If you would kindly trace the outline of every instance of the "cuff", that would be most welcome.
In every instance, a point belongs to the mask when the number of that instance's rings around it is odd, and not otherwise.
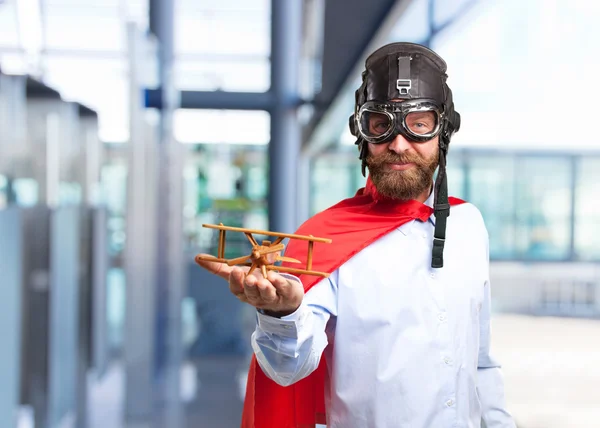
[[[265,332],[283,337],[297,338],[299,333],[306,318],[306,308],[303,302],[296,311],[290,314],[280,318],[272,317],[258,311],[257,315],[258,317],[258,327]]]

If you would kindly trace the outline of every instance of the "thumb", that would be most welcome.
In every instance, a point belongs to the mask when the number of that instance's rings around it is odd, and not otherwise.
[[[217,275],[222,278],[229,281],[230,277],[233,267],[221,262],[213,261],[210,260],[211,258],[216,260],[217,258],[211,255],[207,254],[198,254],[195,258],[195,262],[200,266],[208,271],[213,274]]]

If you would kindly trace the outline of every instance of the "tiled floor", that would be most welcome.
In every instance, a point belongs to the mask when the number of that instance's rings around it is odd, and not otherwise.
[[[186,428],[239,428],[241,418],[243,403],[240,393],[239,374],[247,369],[247,365],[244,359],[236,358],[216,358],[205,358],[196,362],[199,385],[195,399],[186,406]]]
[[[505,315],[496,317],[493,321],[493,354],[503,365],[508,406],[522,428],[600,428],[600,320],[590,320],[559,318],[542,318],[523,316]]]
[[[240,358],[214,357],[196,361],[193,368],[188,364],[182,371],[182,395],[187,402],[184,406],[184,415],[182,424],[175,427],[165,414],[159,414],[156,420],[146,423],[124,424],[122,419],[124,390],[123,386],[124,374],[121,365],[117,364],[113,365],[101,383],[95,384],[89,394],[90,428],[238,428],[242,410],[241,380],[247,367],[246,361]]]

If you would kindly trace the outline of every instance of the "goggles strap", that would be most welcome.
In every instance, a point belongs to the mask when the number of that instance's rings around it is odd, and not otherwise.
[[[448,200],[448,192],[446,172],[446,150],[440,146],[439,165],[439,169],[434,188],[434,213],[436,220],[434,232],[434,239],[432,251],[432,268],[439,268],[443,267],[443,253],[445,241],[447,217],[450,215],[450,206]]]

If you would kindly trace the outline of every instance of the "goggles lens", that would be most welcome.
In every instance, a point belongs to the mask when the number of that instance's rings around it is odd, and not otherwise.
[[[438,116],[435,112],[431,111],[424,111],[422,112],[412,112],[407,114],[405,118],[405,123],[407,130],[414,134],[419,135],[428,135],[433,133],[437,130],[438,126]]]
[[[361,117],[361,128],[366,137],[374,138],[381,137],[387,134],[393,130],[393,123],[392,116],[385,113],[365,110]]]

